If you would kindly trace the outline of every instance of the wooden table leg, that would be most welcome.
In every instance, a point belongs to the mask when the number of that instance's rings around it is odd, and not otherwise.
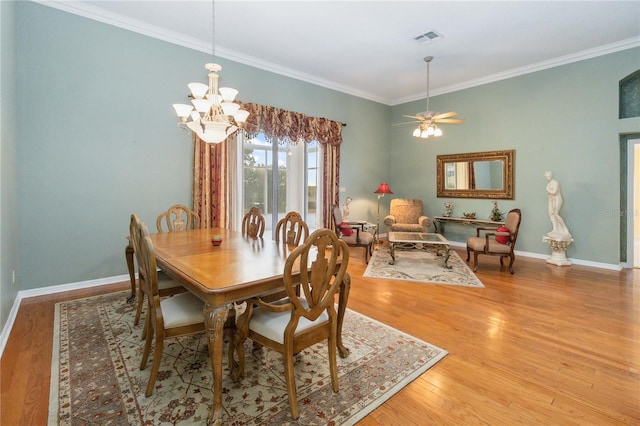
[[[131,296],[127,299],[127,303],[133,303],[136,298],[136,284],[134,268],[134,262],[133,258],[134,254],[134,250],[131,241],[129,240],[128,244],[125,248],[125,256],[131,283]]]
[[[207,337],[213,375],[212,391],[213,393],[213,404],[210,410],[207,421],[207,426],[218,426],[222,425],[222,369],[223,337],[224,327],[229,311],[230,306],[226,305],[222,306],[212,306],[207,303],[204,309],[204,314]]]
[[[339,294],[338,312],[337,335],[337,340],[336,344],[340,357],[345,358],[350,355],[350,350],[344,346],[342,340],[342,336],[343,322],[349,295],[351,282],[349,273],[345,273],[340,289]]]

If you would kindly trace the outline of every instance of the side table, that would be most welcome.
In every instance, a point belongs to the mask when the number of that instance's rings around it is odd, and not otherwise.
[[[363,231],[373,233],[371,234],[376,235],[377,231],[377,225],[374,223],[367,222],[366,220],[357,220],[353,221],[347,221],[348,225],[359,226]]]

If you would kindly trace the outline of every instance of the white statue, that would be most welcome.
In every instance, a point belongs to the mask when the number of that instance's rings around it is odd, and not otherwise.
[[[551,171],[546,171],[544,175],[548,182],[546,189],[548,196],[548,207],[550,219],[552,223],[552,230],[547,235],[548,238],[559,240],[571,240],[572,237],[564,221],[560,215],[560,210],[562,206],[563,200],[559,183],[554,179]]]
[[[346,221],[350,213],[349,206],[349,205],[352,200],[352,198],[351,197],[347,197],[344,204],[342,208],[342,215],[343,221]]]

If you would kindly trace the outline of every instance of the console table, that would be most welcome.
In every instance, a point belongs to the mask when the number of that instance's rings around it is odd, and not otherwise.
[[[465,225],[484,225],[499,226],[504,225],[504,222],[493,221],[486,219],[473,219],[462,217],[456,217],[434,216],[433,221],[435,232],[442,234],[444,234],[445,230],[445,223],[453,223]]]

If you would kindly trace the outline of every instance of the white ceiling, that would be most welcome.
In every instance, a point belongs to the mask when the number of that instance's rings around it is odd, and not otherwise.
[[[220,0],[215,1],[215,32],[212,25],[212,5],[210,1],[64,1],[34,0],[40,3],[199,50],[211,52],[211,42],[215,36],[215,55],[390,105],[424,98],[426,93],[426,65],[423,59],[427,55],[435,56],[431,66],[430,93],[436,95],[629,48],[640,46],[640,1],[361,1],[266,1]],[[444,37],[428,44],[419,44],[413,37],[434,30]]]

